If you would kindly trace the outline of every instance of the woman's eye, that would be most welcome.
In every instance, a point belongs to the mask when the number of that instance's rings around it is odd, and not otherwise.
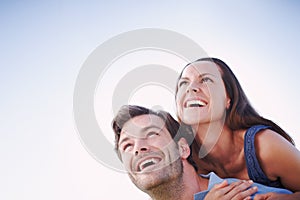
[[[178,85],[180,87],[187,84],[189,82],[185,81],[180,81]]]
[[[205,77],[201,79],[201,83],[213,82],[212,79],[208,78],[209,77]]]

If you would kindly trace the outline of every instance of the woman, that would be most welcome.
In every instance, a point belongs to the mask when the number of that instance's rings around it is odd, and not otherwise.
[[[195,133],[195,142],[193,146],[195,152],[200,152],[193,157],[199,168],[199,173],[206,173],[213,171],[222,178],[233,177],[246,180],[250,179],[256,182],[275,187],[283,187],[295,192],[292,196],[300,200],[300,193],[295,191],[300,191],[300,153],[295,147],[292,138],[283,130],[273,122],[260,116],[250,104],[238,81],[233,73],[227,65],[219,59],[213,58],[203,58],[187,65],[183,70],[177,82],[176,95],[177,115],[181,122],[192,126]]]

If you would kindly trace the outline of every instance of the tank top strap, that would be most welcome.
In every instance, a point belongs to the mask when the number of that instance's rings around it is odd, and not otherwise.
[[[265,185],[276,187],[280,187],[281,185],[279,181],[270,181],[261,168],[261,167],[257,159],[256,153],[255,150],[255,143],[254,145],[255,139],[255,135],[260,131],[265,129],[272,128],[271,127],[264,125],[254,125],[247,130],[244,137],[244,148],[245,156],[247,167],[249,178],[255,182],[261,183]]]

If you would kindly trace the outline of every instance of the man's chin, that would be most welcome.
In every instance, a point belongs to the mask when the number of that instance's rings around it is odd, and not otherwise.
[[[158,179],[150,179],[149,181],[149,178],[144,180],[139,180],[136,182],[133,183],[141,190],[147,193],[148,192],[155,189],[156,188],[158,188],[163,184],[168,182],[168,180]]]
[[[135,176],[129,175],[129,176],[131,180],[137,187],[143,191],[147,191],[152,189],[167,181],[167,177],[162,176],[162,174],[157,171],[151,171],[153,172],[148,172],[135,174]]]
[[[163,186],[168,185],[168,184],[182,176],[183,170],[182,160],[179,158],[171,164],[163,167],[156,170],[150,170],[146,173],[140,173],[142,172],[132,174],[128,174],[132,182],[141,190],[147,193],[159,187],[164,188],[166,187],[160,187]]]

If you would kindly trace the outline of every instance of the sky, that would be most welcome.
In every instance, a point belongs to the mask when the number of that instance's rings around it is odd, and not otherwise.
[[[95,51],[108,41],[133,30],[150,29],[170,31],[190,39],[200,46],[208,55],[222,59],[229,65],[239,80],[251,103],[261,115],[276,122],[294,138],[298,150],[300,145],[300,127],[298,122],[300,95],[298,91],[300,70],[297,60],[300,55],[300,6],[298,1],[225,1],[146,1],[56,1],[5,1],[0,1],[0,71],[1,112],[0,139],[0,155],[1,159],[0,172],[0,199],[13,200],[21,199],[42,200],[58,199],[89,200],[109,199],[113,200],[122,198],[135,200],[148,198],[146,194],[138,190],[131,182],[125,173],[111,166],[107,160],[101,160],[85,142],[85,133],[80,132],[76,118],[76,105],[74,96],[80,75]],[[122,96],[129,103],[167,110],[175,115],[173,88],[164,83],[155,82],[138,85],[128,94],[122,93],[120,82],[134,72],[140,75],[135,69],[142,66],[156,66],[178,73],[187,62],[175,53],[154,49],[141,49],[123,54],[114,59],[97,80],[95,87],[93,111],[99,127],[111,145],[111,149],[100,149],[102,153],[113,152],[113,135],[110,124],[115,111],[113,107],[113,99]],[[122,47],[130,43],[117,45],[108,52],[103,52],[103,58]],[[102,55],[95,54],[100,61]]]

